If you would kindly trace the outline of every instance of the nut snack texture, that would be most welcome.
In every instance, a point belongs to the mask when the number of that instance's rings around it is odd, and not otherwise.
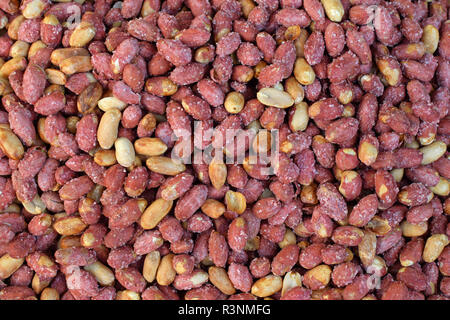
[[[450,152],[450,3],[445,0],[0,0],[0,300],[450,300]]]

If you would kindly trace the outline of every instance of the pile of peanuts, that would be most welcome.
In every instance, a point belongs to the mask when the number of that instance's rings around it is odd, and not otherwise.
[[[446,150],[450,140],[450,13],[447,0],[74,0],[0,0],[0,300],[17,299],[64,300],[205,300],[303,299],[388,300],[450,300],[450,153]],[[212,160],[202,156],[214,147]],[[243,161],[224,161],[239,155]],[[219,139],[226,131],[228,140]]]

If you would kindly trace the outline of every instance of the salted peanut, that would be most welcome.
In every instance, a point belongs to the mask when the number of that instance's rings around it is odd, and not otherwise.
[[[169,213],[173,205],[173,201],[169,200],[170,201],[160,198],[152,202],[145,210],[142,215],[140,219],[140,224],[142,228],[147,230],[155,228],[158,223]]]
[[[251,290],[251,293],[256,296],[261,298],[268,297],[274,294],[282,289],[282,279],[280,276],[272,275],[274,274],[270,274],[253,283]]]
[[[315,73],[313,69],[307,62],[303,57],[300,57],[296,59],[294,67],[294,74],[295,78],[300,84],[305,85],[309,85],[313,83],[315,79]]]
[[[12,58],[23,57],[27,57],[29,48],[30,48],[30,44],[24,41],[18,40],[11,46],[9,54]]]
[[[437,160],[444,155],[447,149],[447,145],[442,141],[435,141],[435,142],[429,145],[423,147],[419,149],[423,156],[421,164],[426,165],[431,163]]]
[[[143,137],[145,138],[141,138],[137,139],[134,143],[134,146],[136,153],[141,155],[148,156],[158,156],[164,154],[167,150],[167,146],[161,139],[157,138]]]
[[[430,263],[436,260],[441,254],[445,247],[449,244],[449,240],[447,235],[443,234],[434,234],[427,239],[423,252],[422,257],[425,262]]]
[[[142,273],[145,280],[150,283],[154,281],[156,277],[157,271],[160,264],[161,259],[159,251],[155,250],[147,254],[144,260],[143,268],[143,272]]]
[[[291,229],[287,228],[282,241],[277,243],[279,244],[278,245],[281,249],[289,245],[296,244],[296,236],[294,232]]]
[[[255,1],[249,0],[239,0],[240,3],[242,8],[242,12],[245,18],[249,18],[248,17],[250,13],[255,7],[256,6],[254,2]]]
[[[118,134],[118,130],[121,117],[121,112],[117,109],[111,109],[103,114],[98,127],[97,132],[97,137],[100,147],[104,149],[110,149],[114,144],[117,138]]]
[[[321,264],[309,270],[304,274],[303,281],[304,283],[309,285],[311,289],[316,290],[321,289],[326,287],[330,281],[332,269],[327,265]]]
[[[43,48],[47,48],[47,45],[43,42],[41,40],[35,41],[37,42],[32,43],[28,51],[28,60],[30,60],[39,50]]]
[[[12,20],[9,24],[7,29],[7,33],[10,39],[14,40],[18,40],[18,35],[20,24],[26,20],[26,19],[23,15],[19,15],[12,19]]]
[[[282,284],[281,294],[282,296],[291,289],[295,287],[301,287],[302,285],[301,275],[298,272],[294,271],[288,271],[284,276]]]
[[[0,148],[8,158],[15,160],[19,160],[23,157],[24,153],[24,148],[21,142],[17,136],[8,128],[2,126],[0,129]]]
[[[226,210],[226,209],[225,205],[221,202],[217,200],[213,199],[207,199],[201,207],[202,212],[206,214],[208,216],[214,219],[216,219],[223,215]]]
[[[284,37],[286,41],[293,41],[299,37],[302,29],[297,25],[293,25],[295,26],[289,26],[286,30],[284,34]]]
[[[302,86],[295,78],[291,76],[285,81],[284,86],[284,90],[291,95],[291,96],[294,100],[294,104],[296,105],[303,101],[304,97],[304,90]]]
[[[405,220],[400,225],[401,230],[404,237],[417,237],[421,236],[427,232],[428,228],[428,224],[425,220],[425,222],[421,222],[417,224],[413,224]]]
[[[242,193],[229,190],[225,195],[225,201],[227,208],[227,210],[235,212],[239,214],[241,214],[245,211],[246,207],[246,199],[244,195]]]
[[[336,22],[341,22],[344,14],[344,9],[342,4],[340,0],[321,0],[324,9],[327,16],[331,21]]]
[[[150,156],[146,161],[146,165],[151,171],[165,175],[173,176],[185,171],[187,167],[183,163],[177,160],[162,156]]]
[[[376,245],[377,243],[376,234],[368,230],[364,231],[364,235],[361,242],[358,245],[358,255],[360,259],[364,266],[368,266],[371,265],[375,257],[376,253]]]
[[[271,148],[272,140],[272,136],[269,130],[263,129],[258,132],[258,133],[254,138],[252,142],[252,149],[257,153],[267,154],[267,153]]]
[[[208,268],[209,281],[223,293],[227,295],[231,295],[235,293],[236,291],[228,276],[227,272],[224,268],[213,266],[212,266]]]
[[[265,105],[284,109],[289,107],[293,105],[294,101],[290,94],[284,91],[273,88],[263,88],[258,91],[257,96],[258,101]]]
[[[87,72],[92,70],[91,58],[88,56],[73,56],[62,61],[59,65],[60,68],[62,72],[63,72],[67,75],[71,75],[77,73],[83,72]]]
[[[391,231],[391,227],[388,220],[383,218],[379,216],[375,216],[366,224],[366,229],[369,230],[374,233],[378,236],[382,236],[387,234]]]
[[[0,76],[6,78],[13,72],[16,71],[24,71],[27,66],[27,62],[25,58],[23,57],[16,57],[6,61],[0,69]]]
[[[79,216],[70,216],[57,220],[53,223],[53,227],[56,232],[61,235],[68,236],[75,235],[80,233],[87,228],[87,226]]]
[[[70,37],[69,41],[69,45],[72,47],[83,47],[87,45],[94,37],[96,33],[95,27],[94,26],[91,22],[85,21],[81,21],[76,27],[73,31]]]
[[[97,261],[89,265],[85,266],[84,265],[84,269],[93,275],[96,279],[99,284],[103,286],[110,286],[114,284],[115,278],[113,271],[99,261]]]
[[[439,42],[439,31],[434,25],[430,24],[428,25],[427,25],[423,28],[423,32],[421,40],[425,46],[425,50],[427,53],[434,54],[438,46]]]
[[[50,60],[54,65],[59,66],[65,60],[72,57],[79,56],[85,56],[89,58],[90,60],[90,55],[88,50],[84,48],[58,48],[60,49],[55,49],[52,53],[50,57]],[[30,50],[31,52],[31,47]]]
[[[350,103],[353,99],[353,91],[351,87],[349,86],[343,85],[345,86],[333,85],[335,86],[331,87],[337,91],[333,92],[333,96],[335,96],[341,104],[345,105]],[[367,76],[362,76],[360,80],[361,80],[361,82],[365,81],[366,77]]]
[[[440,177],[439,180],[438,184],[429,188],[434,194],[445,197],[449,196],[450,192],[450,184],[449,180],[443,177]]]
[[[215,158],[210,162],[208,169],[209,176],[212,184],[214,188],[218,190],[225,184],[227,176],[227,167],[222,161]]]
[[[232,114],[236,114],[240,112],[243,108],[245,102],[244,97],[241,93],[233,91],[233,92],[228,93],[226,97],[224,102],[224,106],[227,111]]]
[[[129,290],[124,290],[122,291],[118,291],[116,295],[116,299],[114,300],[141,300],[140,294],[136,292]]]
[[[119,99],[113,96],[109,96],[111,97],[105,97],[98,100],[98,106],[101,110],[105,112],[114,108],[119,109],[117,110],[123,111],[127,106],[127,104]]]
[[[133,165],[136,156],[135,155],[135,151],[133,145],[128,138],[124,137],[120,137],[114,142],[115,150],[115,155],[118,163],[122,166],[127,168]]]
[[[20,259],[12,258],[9,254],[5,253],[0,259],[0,280],[6,279],[8,278],[21,267],[24,261],[24,258],[18,258]]]
[[[171,253],[166,255],[162,258],[157,271],[156,278],[157,283],[164,286],[166,285],[170,285],[174,280],[176,276],[176,272],[173,267],[172,263],[173,257],[174,259],[174,254]]]
[[[97,151],[96,151],[94,155],[94,162],[101,166],[111,166],[117,163],[117,161],[114,150],[105,150],[101,149]]]
[[[31,286],[33,290],[36,294],[40,294],[50,283],[50,280],[40,278],[37,273],[35,273],[32,280],[31,285]]]
[[[53,288],[48,287],[43,289],[40,296],[40,300],[60,300],[60,296],[57,290],[54,288]]]
[[[391,175],[393,176],[395,181],[398,183],[403,179],[404,173],[404,168],[397,168],[390,171]]]
[[[60,85],[63,86],[66,84],[67,78],[65,74],[61,71],[56,69],[49,68],[45,69],[48,81],[52,84]]]
[[[362,182],[360,175],[356,171],[352,170],[347,170],[340,173],[340,181],[339,192],[348,200],[352,200],[356,198],[359,194],[361,190],[361,186]]]
[[[30,201],[23,201],[22,204],[26,210],[30,213],[34,215],[37,215],[42,213],[45,212],[46,208],[46,206],[44,202],[43,202],[41,198],[37,193],[36,196]]]

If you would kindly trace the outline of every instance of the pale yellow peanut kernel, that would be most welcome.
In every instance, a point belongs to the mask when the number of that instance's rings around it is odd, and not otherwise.
[[[280,108],[288,108],[294,104],[294,100],[287,92],[279,90],[275,88],[263,88],[258,91],[257,96],[258,101],[265,105]]]
[[[315,73],[313,69],[307,62],[304,58],[297,58],[297,59],[294,66],[294,75],[296,79],[300,84],[304,85],[308,85],[313,83],[315,79]]]
[[[324,9],[327,16],[331,21],[336,22],[341,22],[344,14],[344,9],[342,4],[340,0],[321,0]]]
[[[116,159],[119,164],[124,167],[129,167],[134,163],[135,157],[135,152],[134,147],[130,140],[125,137],[120,137],[114,142]]]

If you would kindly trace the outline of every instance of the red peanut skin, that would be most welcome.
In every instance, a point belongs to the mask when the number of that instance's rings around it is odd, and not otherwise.
[[[228,258],[228,246],[225,237],[214,231],[213,231],[209,237],[208,246],[209,256],[217,267],[224,267]]]
[[[9,123],[11,128],[16,135],[28,146],[32,145],[36,138],[36,131],[32,122],[32,117],[31,111],[25,108],[21,107],[16,107],[9,111],[8,116]],[[4,100],[2,99],[3,105],[6,105]]]
[[[83,176],[78,178],[74,178],[62,187],[59,192],[61,199],[68,200],[78,200],[82,196],[88,193],[93,186],[92,182],[87,176]]]
[[[35,294],[33,290],[30,288],[23,286],[8,286],[10,287],[3,288],[0,292],[0,300],[31,300],[35,298]]]
[[[202,185],[196,185],[183,196],[177,203],[175,207],[175,216],[179,219],[183,221],[187,220],[191,216],[193,215],[195,211],[199,209],[206,199],[208,192],[206,186]]]
[[[282,276],[287,272],[294,266],[298,259],[299,255],[299,249],[296,244],[292,244],[285,247],[275,256],[272,262],[272,272],[273,274]]]
[[[243,218],[236,218],[231,222],[229,226],[227,235],[228,239],[228,243],[231,249],[236,251],[240,251],[244,249],[248,238],[248,229],[246,220]]]
[[[377,213],[378,203],[377,195],[373,194],[365,197],[361,199],[351,212],[349,216],[349,223],[354,226],[361,227],[365,226],[373,217]]]
[[[362,275],[358,277],[353,281],[353,282],[345,287],[342,293],[343,299],[346,300],[359,300],[365,296],[369,291],[369,288],[367,283],[368,281],[369,275]]]
[[[345,42],[346,40],[344,31],[340,25],[332,22],[328,24],[325,30],[324,34],[324,38],[326,47],[328,54],[332,57],[337,57],[341,53],[345,46]]]
[[[310,300],[312,291],[309,289],[304,288],[300,287],[294,287],[286,292],[281,298],[280,300]]]
[[[228,271],[228,275],[230,279],[230,280],[235,288],[243,292],[249,292],[251,288],[252,282],[252,278],[250,273],[247,267],[243,265],[235,263],[231,263],[229,266]]]
[[[253,211],[252,211],[255,216],[261,219],[265,219],[269,218],[277,213],[281,208],[281,204],[273,198],[266,198],[258,201],[257,201],[253,207]]]
[[[23,92],[26,102],[33,104],[36,103],[43,93],[45,86],[46,80],[46,76],[44,70],[36,64],[29,64],[26,69],[24,73],[23,80]]]
[[[359,271],[359,266],[352,262],[345,262],[340,264],[339,264],[334,267],[333,270],[331,277],[334,284],[339,287],[344,287],[352,283]]]
[[[347,216],[348,212],[347,206],[341,194],[337,190],[335,186],[330,183],[321,184],[317,190],[317,196],[321,205],[321,206],[325,213],[333,219],[337,221],[343,220]]]

